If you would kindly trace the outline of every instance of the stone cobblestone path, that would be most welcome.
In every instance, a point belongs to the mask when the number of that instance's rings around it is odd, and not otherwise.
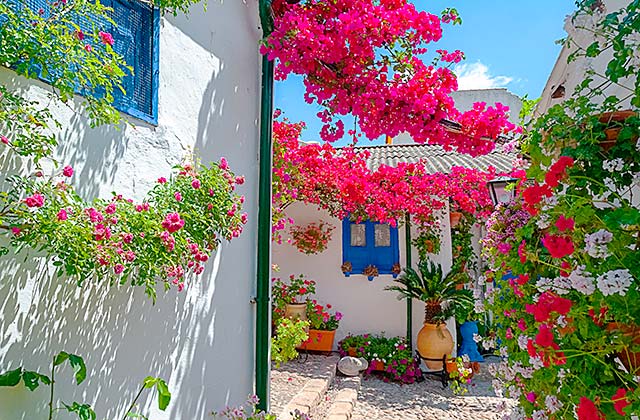
[[[473,378],[472,383],[468,386],[469,392],[463,395],[454,395],[449,388],[443,389],[440,381],[427,377],[424,382],[408,385],[402,385],[394,383],[386,383],[376,377],[363,378],[351,420],[499,420],[515,406],[515,402],[511,399],[496,397],[491,387],[491,379],[488,373],[487,364],[483,364],[481,373]],[[278,414],[309,380],[318,378],[329,361],[325,356],[310,355],[306,361],[294,361],[272,371],[271,388],[271,412]],[[333,399],[346,384],[348,379],[337,376],[317,408],[311,411],[313,420],[326,420],[326,415]]]

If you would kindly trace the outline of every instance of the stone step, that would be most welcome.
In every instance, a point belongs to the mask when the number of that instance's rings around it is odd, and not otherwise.
[[[351,419],[358,398],[358,394],[361,384],[361,377],[357,376],[358,377],[341,378],[335,383],[338,389],[332,400],[326,415],[325,420],[347,420]]]
[[[316,408],[323,400],[327,391],[334,380],[336,373],[336,366],[339,359],[336,355],[326,358],[318,372],[313,378],[308,380],[302,388],[286,405],[278,416],[278,420],[292,420],[293,416],[292,413],[297,410],[305,414],[312,414]]]

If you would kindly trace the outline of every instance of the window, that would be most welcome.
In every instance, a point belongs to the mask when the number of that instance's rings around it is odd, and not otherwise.
[[[111,33],[114,39],[113,50],[124,57],[125,62],[133,68],[133,75],[129,75],[123,79],[124,94],[118,89],[114,89],[114,101],[113,106],[120,111],[153,124],[157,123],[159,64],[159,46],[160,18],[159,11],[138,0],[101,0],[102,4],[112,9],[109,13],[116,26],[104,19],[96,19],[96,23],[100,26],[100,30]],[[41,8],[48,13],[49,8],[47,0],[26,0],[25,4],[35,12]],[[78,19],[78,26],[87,32],[91,29],[86,19]]]
[[[369,265],[373,265],[377,267],[380,274],[391,274],[393,265],[399,262],[398,229],[386,224],[368,221],[359,223],[351,222],[348,217],[343,220],[343,262],[350,262],[352,265],[352,273],[362,273],[365,267]]]

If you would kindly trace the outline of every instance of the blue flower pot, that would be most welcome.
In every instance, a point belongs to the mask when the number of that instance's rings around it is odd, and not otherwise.
[[[344,276],[346,277],[350,277],[350,274],[352,273],[348,272],[343,272]]]
[[[477,343],[473,339],[474,334],[478,333],[477,321],[465,321],[460,327],[460,332],[462,339],[459,351],[460,355],[467,355],[471,362],[483,362],[484,360],[482,356],[478,350]]]
[[[369,276],[367,277],[369,281],[373,281],[375,277],[373,276]]]

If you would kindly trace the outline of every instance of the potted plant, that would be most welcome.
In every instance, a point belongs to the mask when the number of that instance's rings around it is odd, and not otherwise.
[[[328,352],[332,351],[336,331],[342,318],[342,314],[336,310],[335,314],[330,312],[331,304],[323,305],[319,304],[316,300],[308,300],[306,307],[306,313],[309,325],[308,339],[301,344],[300,349],[318,351]]]
[[[317,254],[327,250],[328,242],[331,240],[332,232],[335,228],[333,225],[320,221],[319,223],[311,223],[305,226],[295,226],[291,228],[292,243],[299,251],[308,255]]]
[[[305,278],[303,274],[296,276],[291,274],[288,282],[283,281],[279,278],[272,278],[272,292],[274,317],[274,322],[281,317],[285,317],[291,319],[298,319],[307,320],[307,305],[308,297],[315,292],[315,288],[316,282]]]
[[[379,272],[376,266],[372,265],[368,265],[363,271],[363,274],[367,277],[369,281],[373,281],[374,278],[379,275]]]
[[[353,268],[351,262],[347,261],[345,261],[341,266],[341,270],[345,276],[345,277],[349,277]]]
[[[386,290],[399,292],[399,299],[417,299],[425,303],[425,318],[424,325],[418,334],[418,351],[422,358],[426,359],[425,364],[431,369],[442,369],[442,356],[449,356],[453,349],[453,338],[444,324],[445,320],[473,306],[473,298],[471,290],[457,290],[455,281],[448,277],[444,278],[441,266],[428,261],[419,261],[417,272],[412,267],[406,267],[402,276],[395,280],[395,285],[387,287]]]

